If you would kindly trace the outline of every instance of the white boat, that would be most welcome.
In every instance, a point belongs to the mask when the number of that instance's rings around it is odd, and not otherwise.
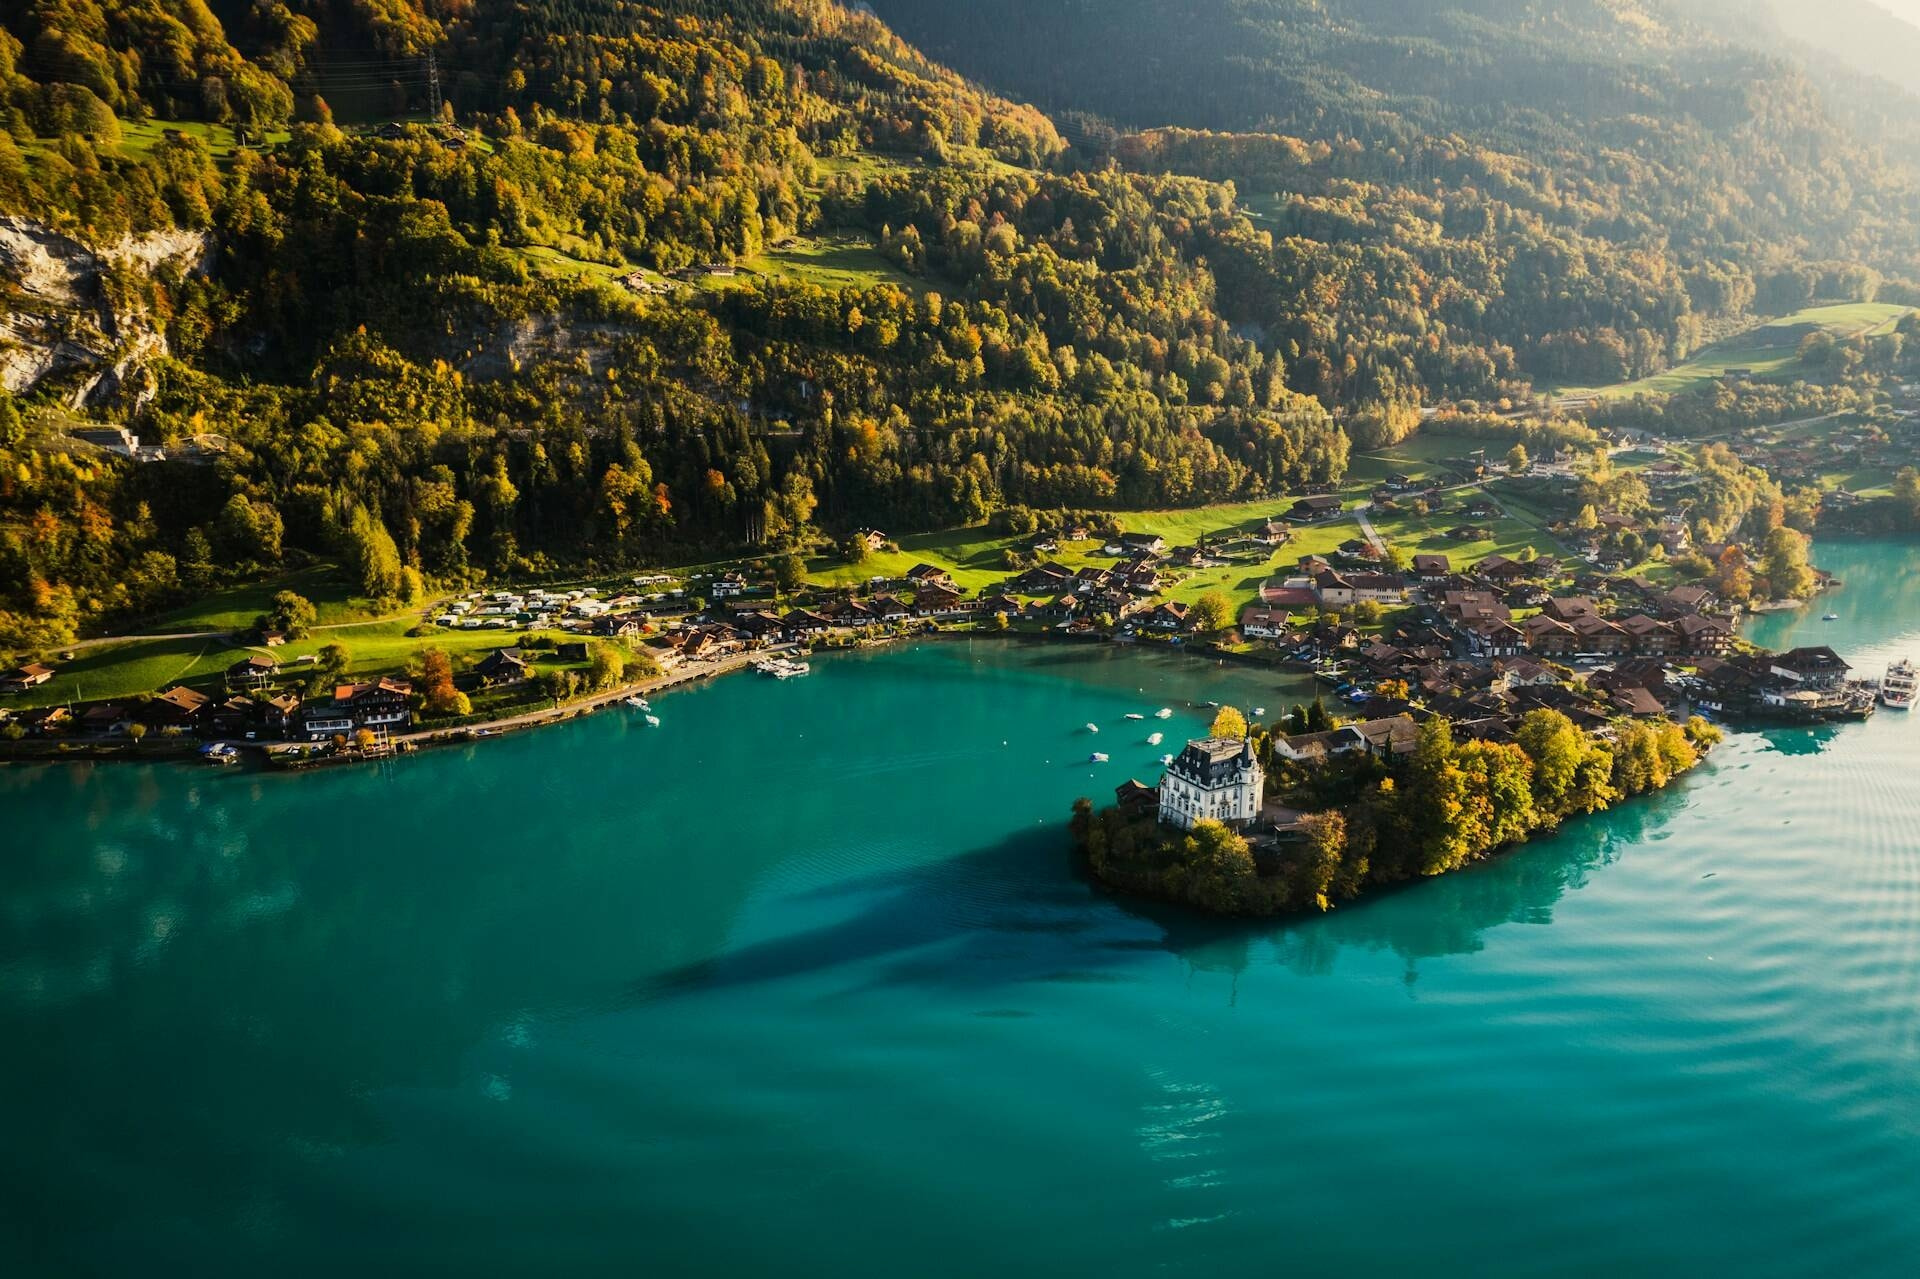
[[[1125,716],[1126,719],[1132,721],[1142,721],[1147,717],[1140,713],[1127,713]]]
[[[1822,620],[1828,622],[1840,620],[1840,614],[1830,612],[1824,615]]]
[[[650,704],[645,698],[638,695],[634,695],[624,699],[624,704],[630,708],[642,711],[650,711]]]
[[[1164,767],[1168,767],[1172,765],[1175,757],[1171,754],[1164,754],[1160,759],[1160,764]]]
[[[1265,707],[1255,707],[1253,710],[1253,714],[1257,717],[1262,717],[1266,715],[1267,711]]]
[[[753,669],[760,673],[782,680],[807,675],[810,671],[810,665],[806,662],[776,656],[759,659],[751,663]]]
[[[1100,731],[1099,727],[1096,723],[1090,722],[1085,725],[1087,732],[1096,734]]]
[[[1889,708],[1905,710],[1911,709],[1920,690],[1920,676],[1913,662],[1907,659],[1902,659],[1890,664],[1879,690],[1879,701]]]
[[[1105,763],[1109,761],[1109,754],[1096,752],[1090,755],[1089,760],[1090,763]]]
[[[649,714],[645,716],[645,723],[650,727],[659,727],[661,722],[658,716]]]
[[[1147,742],[1149,745],[1156,746],[1160,745],[1164,739],[1164,734],[1159,732],[1155,732],[1148,737]]]
[[[1167,720],[1173,717],[1173,711],[1169,708],[1163,708],[1155,712],[1155,718],[1162,720]]]

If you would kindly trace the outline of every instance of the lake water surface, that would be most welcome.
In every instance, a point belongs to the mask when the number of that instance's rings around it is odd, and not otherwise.
[[[1920,726],[1891,712],[1862,727],[1738,736],[1685,785],[1474,870],[1302,923],[1228,925],[1114,903],[1074,876],[1064,845],[1070,801],[1158,771],[1155,757],[1204,725],[1206,699],[1279,708],[1300,694],[1270,676],[1159,655],[981,641],[825,659],[801,682],[738,677],[660,698],[658,730],[620,712],[460,751],[297,777],[87,766],[0,769],[0,1274],[905,1274],[1160,1273],[1901,1275],[1920,1271]],[[1762,643],[1830,642],[1874,676],[1891,656],[1920,653],[1920,552],[1908,545],[1832,543],[1815,554],[1849,585],[1812,612],[1756,624]],[[1181,711],[1169,725],[1123,719],[1165,705]]]

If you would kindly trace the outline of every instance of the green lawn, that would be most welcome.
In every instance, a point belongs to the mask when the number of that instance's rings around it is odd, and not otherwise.
[[[848,233],[820,237],[796,237],[782,248],[767,250],[740,263],[741,267],[761,275],[810,283],[827,290],[868,288],[887,283],[915,292],[925,291],[926,283],[904,274],[882,257],[872,239]]]
[[[1515,558],[1529,546],[1543,554],[1559,554],[1558,543],[1532,526],[1515,517],[1470,520],[1458,513],[1437,513],[1423,517],[1407,511],[1373,517],[1374,527],[1391,546],[1407,555],[1430,553],[1447,555],[1454,569],[1463,569],[1495,553]],[[1493,530],[1492,538],[1464,541],[1448,538],[1445,531],[1468,523]]]
[[[512,645],[523,632],[512,630],[477,631],[437,630],[431,635],[412,638],[405,633],[418,624],[418,616],[410,615],[316,631],[306,638],[274,649],[240,647],[224,639],[138,640],[80,651],[72,662],[53,661],[59,671],[55,678],[29,694],[5,699],[0,708],[16,710],[75,701],[126,698],[185,684],[218,697],[222,690],[225,669],[251,652],[269,654],[281,663],[289,684],[305,680],[305,670],[297,660],[337,641],[350,651],[349,672],[360,679],[400,673],[426,649],[438,648],[451,654],[457,668],[463,659],[476,659],[500,647]],[[547,655],[539,659],[543,670],[580,664],[559,662]],[[542,632],[558,639],[578,639],[558,632]]]
[[[52,661],[59,671],[53,680],[26,694],[0,700],[0,708],[19,709],[60,704],[72,701],[121,698],[164,689],[178,683],[217,682],[222,672],[247,652],[221,639],[141,640],[84,650],[72,662]]]
[[[296,592],[315,604],[320,625],[362,621],[373,615],[370,601],[354,597],[344,577],[335,566],[321,564],[261,582],[222,589],[176,611],[158,617],[138,628],[138,633],[155,635],[205,630],[239,631],[250,627],[258,616],[267,611],[274,595],[285,589]]]
[[[564,279],[589,278],[610,283],[630,272],[631,267],[610,265],[575,257],[559,249],[541,245],[515,247],[510,251],[525,262],[535,273]]]
[[[1672,394],[1694,389],[1722,377],[1729,369],[1744,368],[1764,378],[1787,378],[1802,369],[1797,350],[1806,336],[1823,329],[1844,340],[1892,329],[1893,325],[1913,308],[1881,303],[1861,303],[1815,307],[1763,324],[1747,332],[1708,347],[1674,369],[1641,380],[1599,388],[1560,388],[1560,395],[1594,394],[1611,399],[1645,393]]]

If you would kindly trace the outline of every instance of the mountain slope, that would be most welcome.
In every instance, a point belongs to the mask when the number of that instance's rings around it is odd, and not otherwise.
[[[938,0],[879,0],[877,9],[908,36],[972,76],[1051,107],[1089,111],[1133,128],[1173,125],[1205,130],[1262,131],[1359,147],[1366,177],[1409,184],[1423,182],[1422,156],[1458,139],[1524,172],[1537,206],[1567,185],[1589,189],[1606,215],[1571,225],[1619,242],[1669,242],[1690,258],[1767,255],[1854,258],[1901,277],[1920,275],[1920,186],[1912,169],[1888,162],[1837,118],[1812,81],[1790,62],[1718,39],[1676,6],[1631,0],[1189,0],[1167,5],[1153,0],[984,0],[961,11]]]

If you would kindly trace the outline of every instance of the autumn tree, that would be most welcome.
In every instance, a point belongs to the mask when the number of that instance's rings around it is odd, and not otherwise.
[[[1222,706],[1217,711],[1211,725],[1209,736],[1215,738],[1242,738],[1248,735],[1248,721],[1239,709],[1229,706]]]
[[[1226,629],[1233,621],[1232,603],[1223,592],[1214,591],[1202,595],[1193,605],[1189,613],[1189,621],[1195,630],[1204,634],[1214,634]]]

